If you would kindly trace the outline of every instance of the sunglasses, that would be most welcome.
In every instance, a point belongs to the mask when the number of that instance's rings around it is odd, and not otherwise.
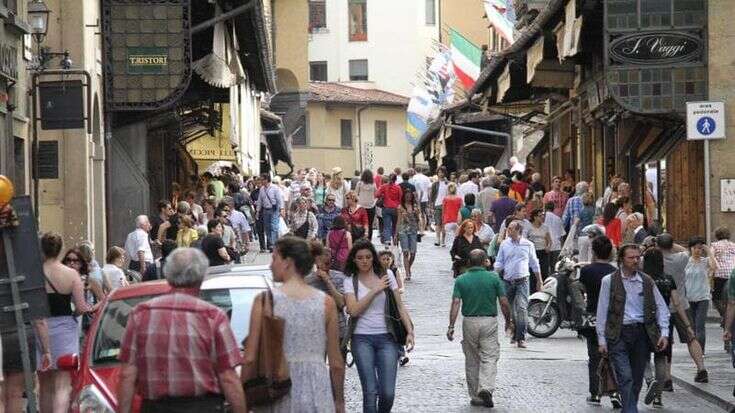
[[[80,262],[82,261],[78,258],[67,258],[65,261],[69,263],[76,262]]]

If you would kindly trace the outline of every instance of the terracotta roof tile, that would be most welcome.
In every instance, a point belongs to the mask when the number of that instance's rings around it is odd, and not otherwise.
[[[407,106],[410,100],[406,97],[377,89],[363,89],[332,82],[310,82],[309,87],[309,102],[337,103],[358,105],[363,104],[368,104],[394,106]]]

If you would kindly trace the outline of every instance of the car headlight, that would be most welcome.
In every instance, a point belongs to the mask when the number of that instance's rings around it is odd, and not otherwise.
[[[96,386],[90,385],[83,388],[78,397],[79,413],[115,413],[109,403]]]

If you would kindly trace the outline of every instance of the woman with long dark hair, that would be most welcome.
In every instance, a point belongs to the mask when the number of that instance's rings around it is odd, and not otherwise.
[[[345,281],[344,287],[347,311],[350,316],[350,330],[348,337],[351,341],[351,350],[357,367],[363,394],[363,413],[390,412],[393,405],[398,363],[401,347],[405,344],[408,351],[412,351],[414,344],[413,326],[401,298],[395,277],[392,273],[383,269],[377,253],[372,243],[366,240],[358,240],[350,251],[345,268],[345,274],[350,278]],[[389,331],[387,322],[386,303],[388,299],[394,300],[399,310],[401,321],[407,332],[406,343],[399,343]]]
[[[419,229],[422,225],[422,219],[415,192],[407,191],[403,193],[400,207],[398,210],[397,230],[401,248],[403,255],[403,260],[406,280],[411,280],[412,276],[411,268],[416,257],[418,233]]]
[[[375,193],[377,189],[375,185],[372,171],[369,169],[365,169],[360,176],[360,180],[357,184],[355,190],[358,200],[358,205],[366,210],[368,217],[368,222],[367,239],[371,241],[376,209],[375,208],[376,204]]]
[[[611,201],[604,207],[602,216],[598,222],[605,227],[605,234],[611,241],[616,248],[619,246],[622,240],[622,223],[620,219],[616,217],[618,209],[617,205]]]
[[[673,318],[677,317],[683,321],[687,343],[692,357],[697,367],[698,372],[695,378],[696,382],[708,382],[708,374],[704,366],[704,360],[701,345],[696,338],[695,333],[687,315],[681,304],[682,297],[679,296],[677,286],[672,276],[664,273],[664,257],[661,251],[655,247],[650,247],[643,253],[643,271],[653,279],[666,304],[675,311],[671,315],[671,327],[675,324]],[[650,362],[647,366],[646,372],[647,382],[652,377],[655,381],[650,386],[645,400],[647,405],[652,401],[654,407],[662,407],[661,390],[666,382],[671,380],[670,371],[672,355],[673,333],[674,328],[670,328],[668,339],[670,343],[664,351],[659,353],[654,353],[655,377],[650,370]]]

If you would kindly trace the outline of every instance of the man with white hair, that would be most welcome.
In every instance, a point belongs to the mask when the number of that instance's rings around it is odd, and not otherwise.
[[[125,246],[125,250],[130,260],[129,269],[139,272],[144,278],[147,271],[156,268],[153,266],[154,260],[148,234],[151,229],[151,225],[146,215],[138,215],[135,221],[136,229],[127,235]]]
[[[647,229],[644,228],[644,218],[643,214],[639,212],[636,212],[629,215],[626,219],[628,228],[632,230],[634,235],[634,242],[638,244],[642,243],[644,239],[650,235]]]
[[[224,402],[228,402],[232,412],[247,413],[247,408],[242,385],[235,368],[244,362],[226,314],[221,309],[198,298],[198,292],[208,268],[208,259],[201,251],[191,248],[178,248],[168,256],[164,268],[164,274],[172,292],[154,298],[135,306],[128,317],[126,328],[120,344],[119,360],[122,364],[118,392],[119,412],[127,413],[132,410],[133,397],[136,392],[142,397],[141,412],[203,412],[224,411]]]
[[[510,172],[512,173],[517,171],[521,173],[525,173],[525,165],[519,162],[518,158],[516,156],[512,156],[509,160],[510,168]]]
[[[575,191],[575,195],[568,200],[566,207],[562,216],[562,220],[565,228],[568,231],[575,218],[578,218],[583,208],[582,196],[588,191],[589,187],[588,183],[584,181],[581,181],[576,184]]]

